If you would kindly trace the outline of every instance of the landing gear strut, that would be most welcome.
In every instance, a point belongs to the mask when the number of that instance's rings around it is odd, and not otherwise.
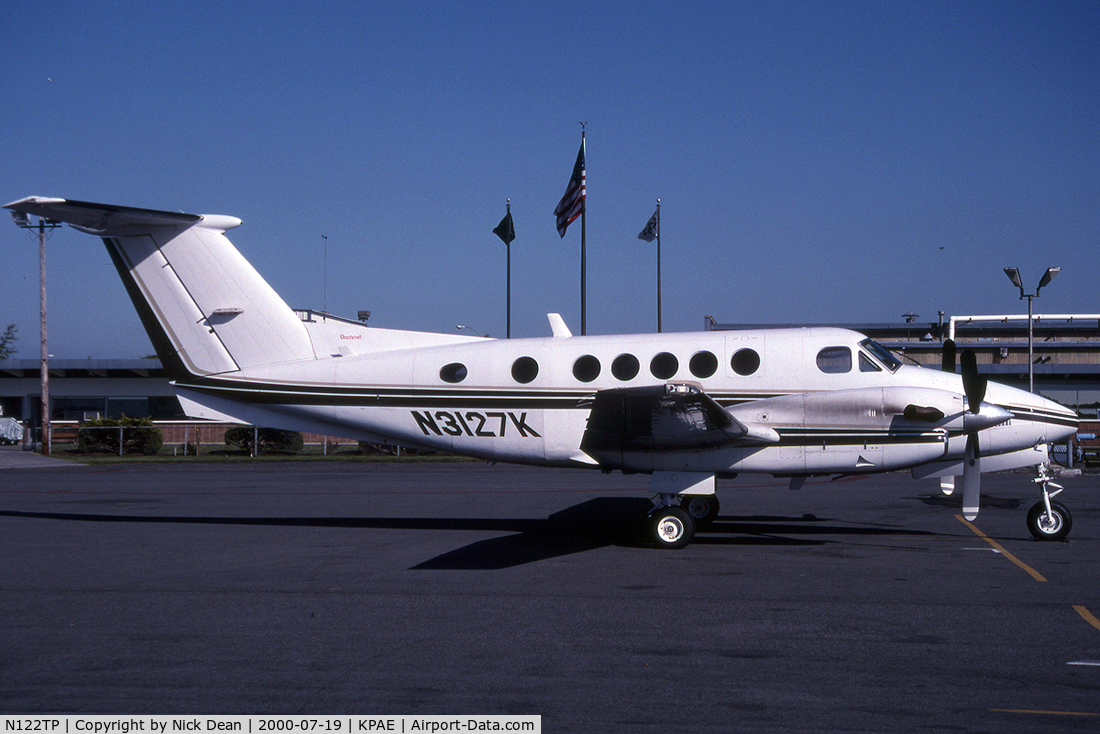
[[[1047,464],[1039,464],[1037,468],[1038,476],[1032,481],[1040,485],[1042,497],[1028,512],[1027,521],[1028,529],[1036,540],[1061,541],[1067,537],[1072,526],[1072,517],[1068,509],[1060,503],[1052,501],[1053,497],[1062,492],[1064,488],[1054,482]],[[1049,490],[1053,487],[1054,491]]]
[[[719,509],[715,483],[716,479],[714,473],[656,471],[651,476],[650,487],[653,492],[653,507],[648,514],[647,527],[649,538],[658,548],[681,549],[690,544],[697,528],[706,525],[718,515]]]

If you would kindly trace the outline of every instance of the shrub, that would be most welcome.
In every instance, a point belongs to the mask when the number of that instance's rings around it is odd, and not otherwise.
[[[163,434],[160,428],[156,427],[150,418],[130,418],[124,415],[120,419],[107,418],[88,421],[81,424],[77,434],[77,450],[81,452],[103,452],[119,454],[120,427],[121,427],[122,453],[141,453],[145,455],[156,455],[163,445]]]
[[[302,450],[304,443],[302,433],[272,428],[255,428],[251,426],[237,426],[227,430],[225,434],[225,444],[243,449],[254,455],[278,453],[294,454]],[[258,449],[254,451],[253,440],[258,437]]]

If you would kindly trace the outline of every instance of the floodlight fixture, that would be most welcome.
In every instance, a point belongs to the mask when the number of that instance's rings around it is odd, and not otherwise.
[[[1038,295],[1039,290],[1049,284],[1054,277],[1061,271],[1061,267],[1049,267],[1044,274],[1036,290],[1036,295]]]
[[[1039,296],[1042,288],[1048,285],[1061,270],[1061,267],[1048,267],[1033,294],[1025,292],[1018,268],[1003,268],[1006,275],[1019,290],[1021,300],[1025,298],[1028,300],[1028,354],[1029,390],[1034,393],[1034,326],[1033,299]]]

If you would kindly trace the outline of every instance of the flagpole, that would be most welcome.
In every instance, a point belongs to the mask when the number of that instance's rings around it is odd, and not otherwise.
[[[506,244],[506,270],[506,338],[510,338],[510,324],[511,320],[510,313],[510,240]],[[507,210],[506,217],[510,215],[510,198],[506,200],[506,206]]]
[[[660,200],[658,198],[656,207],[657,237],[656,235],[657,249],[657,332],[662,334],[662,305],[661,282],[661,249],[660,226]]]
[[[510,338],[511,310],[510,279],[510,244],[515,238],[514,226],[510,211],[510,197],[506,202],[506,215],[492,231],[506,244],[506,338]]]
[[[581,218],[581,336],[586,335],[586,220],[586,200],[582,203]],[[582,151],[585,147],[585,129],[586,123],[582,121]],[[588,163],[585,159],[585,169]]]
[[[657,241],[657,323],[657,333],[662,333],[662,304],[661,281],[661,260],[660,237],[660,199],[657,199],[656,209],[641,232],[639,233],[638,238],[647,242]]]
[[[586,306],[586,218],[585,127],[587,123],[582,122],[582,140],[568,185],[564,195],[555,208],[556,226],[560,237],[564,238],[568,226],[579,217],[581,221],[581,261],[580,265],[581,285],[581,335],[586,335],[587,329]]]

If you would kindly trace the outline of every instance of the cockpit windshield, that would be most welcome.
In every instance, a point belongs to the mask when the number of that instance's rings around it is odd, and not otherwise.
[[[859,343],[861,347],[872,355],[888,369],[891,373],[895,372],[902,364],[901,360],[884,347],[871,339],[867,339]]]

